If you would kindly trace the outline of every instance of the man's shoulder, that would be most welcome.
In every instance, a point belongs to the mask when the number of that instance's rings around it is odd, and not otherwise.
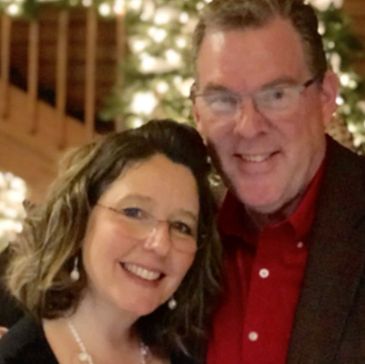
[[[327,156],[329,164],[334,163],[337,165],[339,164],[348,165],[351,167],[354,165],[365,166],[365,157],[362,155],[360,155],[346,147],[329,137],[328,138],[328,156]]]

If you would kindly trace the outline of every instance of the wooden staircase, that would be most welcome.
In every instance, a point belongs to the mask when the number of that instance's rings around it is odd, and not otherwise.
[[[122,19],[104,20],[98,17],[93,9],[78,8],[67,12],[51,6],[45,6],[41,11],[37,20],[32,22],[22,19],[12,19],[1,13],[0,31],[0,170],[9,171],[25,179],[29,187],[29,198],[36,202],[43,199],[47,187],[56,174],[58,161],[67,148],[87,142],[100,134],[100,130],[107,131],[112,129],[113,123],[101,129],[97,114],[105,98],[117,79],[117,65],[121,60],[123,44],[121,30]]]

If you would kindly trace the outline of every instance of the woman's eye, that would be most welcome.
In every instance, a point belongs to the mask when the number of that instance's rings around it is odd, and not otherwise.
[[[145,217],[146,217],[146,213],[140,208],[136,207],[126,207],[121,210],[121,214],[125,216],[130,218],[141,219]]]
[[[191,236],[195,235],[194,234],[193,229],[187,224],[183,222],[179,221],[175,221],[170,224],[170,228],[174,231],[179,234]]]

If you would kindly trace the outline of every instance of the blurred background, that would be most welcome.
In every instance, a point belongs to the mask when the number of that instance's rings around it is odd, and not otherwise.
[[[21,227],[22,201],[26,198],[36,203],[43,199],[50,181],[56,176],[59,157],[68,149],[114,130],[136,127],[153,117],[171,117],[182,122],[193,123],[190,110],[189,93],[193,80],[190,54],[191,36],[199,12],[209,0],[0,0],[0,250]],[[320,19],[320,31],[323,35],[330,64],[340,76],[341,92],[337,100],[339,110],[328,132],[342,143],[360,153],[365,153],[365,0],[309,0],[317,9]]]

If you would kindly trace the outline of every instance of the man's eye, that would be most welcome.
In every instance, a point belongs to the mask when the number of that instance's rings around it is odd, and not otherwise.
[[[271,101],[274,102],[285,100],[290,96],[290,89],[287,87],[277,87],[266,91],[266,98]]]
[[[206,96],[206,100],[208,104],[214,107],[219,108],[229,108],[234,107],[236,106],[238,101],[237,100],[233,95],[227,94],[211,94]]]
[[[283,87],[280,87],[272,89],[270,93],[269,94],[270,98],[275,101],[275,100],[279,101],[286,97],[287,96],[287,92],[285,88]]]
[[[194,236],[194,232],[192,227],[185,223],[180,221],[175,221],[170,223],[170,228],[175,232],[181,235]]]

